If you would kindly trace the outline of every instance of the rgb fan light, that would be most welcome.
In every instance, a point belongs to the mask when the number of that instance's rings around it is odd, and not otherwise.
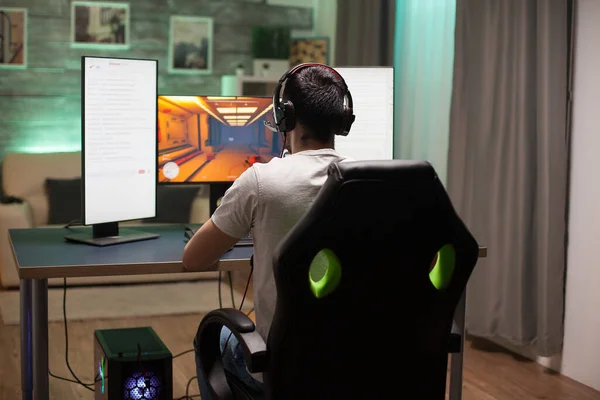
[[[140,373],[142,372],[137,372],[124,381],[124,395],[123,400],[155,400],[159,398],[161,383],[159,377],[151,372]]]

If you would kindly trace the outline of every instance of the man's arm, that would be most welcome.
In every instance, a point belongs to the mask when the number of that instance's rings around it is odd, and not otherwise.
[[[222,255],[237,243],[239,239],[230,236],[222,231],[209,219],[192,237],[186,245],[184,251],[182,259],[185,271],[206,271],[216,264]]]
[[[223,254],[236,244],[240,238],[245,237],[251,230],[258,201],[258,183],[255,169],[251,167],[235,180],[232,186],[225,194],[220,205],[215,211],[211,217],[196,233],[189,241],[185,247],[182,259],[185,270],[192,271],[203,271],[210,270]]]

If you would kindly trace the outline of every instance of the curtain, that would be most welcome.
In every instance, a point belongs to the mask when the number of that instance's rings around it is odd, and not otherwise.
[[[337,4],[337,25],[336,30],[335,65],[342,67],[373,66],[393,66],[394,17],[396,0],[339,0]]]
[[[455,0],[398,0],[396,6],[394,71],[395,75],[395,117],[394,158],[428,160],[435,168],[442,182],[446,182],[446,174],[448,150],[449,120],[453,73],[455,16],[456,4]]]
[[[567,115],[567,72],[569,59],[567,2],[551,0],[457,0],[454,75],[449,137],[448,188],[457,210],[481,244],[489,247],[489,255],[475,270],[467,289],[467,331],[474,336],[504,339],[517,346],[532,345],[540,356],[552,356],[561,352],[563,329],[568,154]]]

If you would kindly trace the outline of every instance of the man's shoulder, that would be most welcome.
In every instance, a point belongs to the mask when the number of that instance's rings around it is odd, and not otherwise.
[[[326,154],[322,156],[313,156],[309,157],[295,156],[294,155],[283,158],[274,158],[266,163],[260,163],[254,164],[252,168],[260,181],[262,176],[266,176],[272,174],[279,176],[286,173],[294,174],[296,172],[307,172],[307,170],[316,169],[324,169],[326,170],[329,163],[346,162],[355,160],[340,154],[336,154],[332,158],[332,154]]]
[[[245,190],[251,189],[257,187],[257,174],[255,170],[256,164],[249,168],[244,171],[233,183],[233,187],[239,188],[243,188]]]

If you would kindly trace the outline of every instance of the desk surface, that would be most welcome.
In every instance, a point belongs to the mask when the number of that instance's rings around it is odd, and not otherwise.
[[[88,230],[92,228],[57,228],[9,229],[9,238],[19,275],[21,279],[128,275],[174,273],[184,273],[181,258],[185,244],[185,225],[142,225],[134,228],[138,230],[160,234],[160,238],[103,247],[67,242],[63,237],[77,230]],[[253,250],[250,246],[234,248],[222,256],[220,261],[212,270],[242,270],[248,268]],[[487,257],[487,247],[479,247],[479,257]]]
[[[65,277],[103,276],[149,274],[184,272],[181,258],[185,244],[185,225],[143,225],[134,227],[137,230],[159,234],[160,238],[103,247],[97,247],[91,245],[67,242],[63,237],[75,231],[89,230],[92,228],[70,228],[9,229],[9,237],[20,279],[35,279]],[[251,255],[253,251],[252,247],[237,247],[226,253],[213,270],[236,270],[248,268]]]

